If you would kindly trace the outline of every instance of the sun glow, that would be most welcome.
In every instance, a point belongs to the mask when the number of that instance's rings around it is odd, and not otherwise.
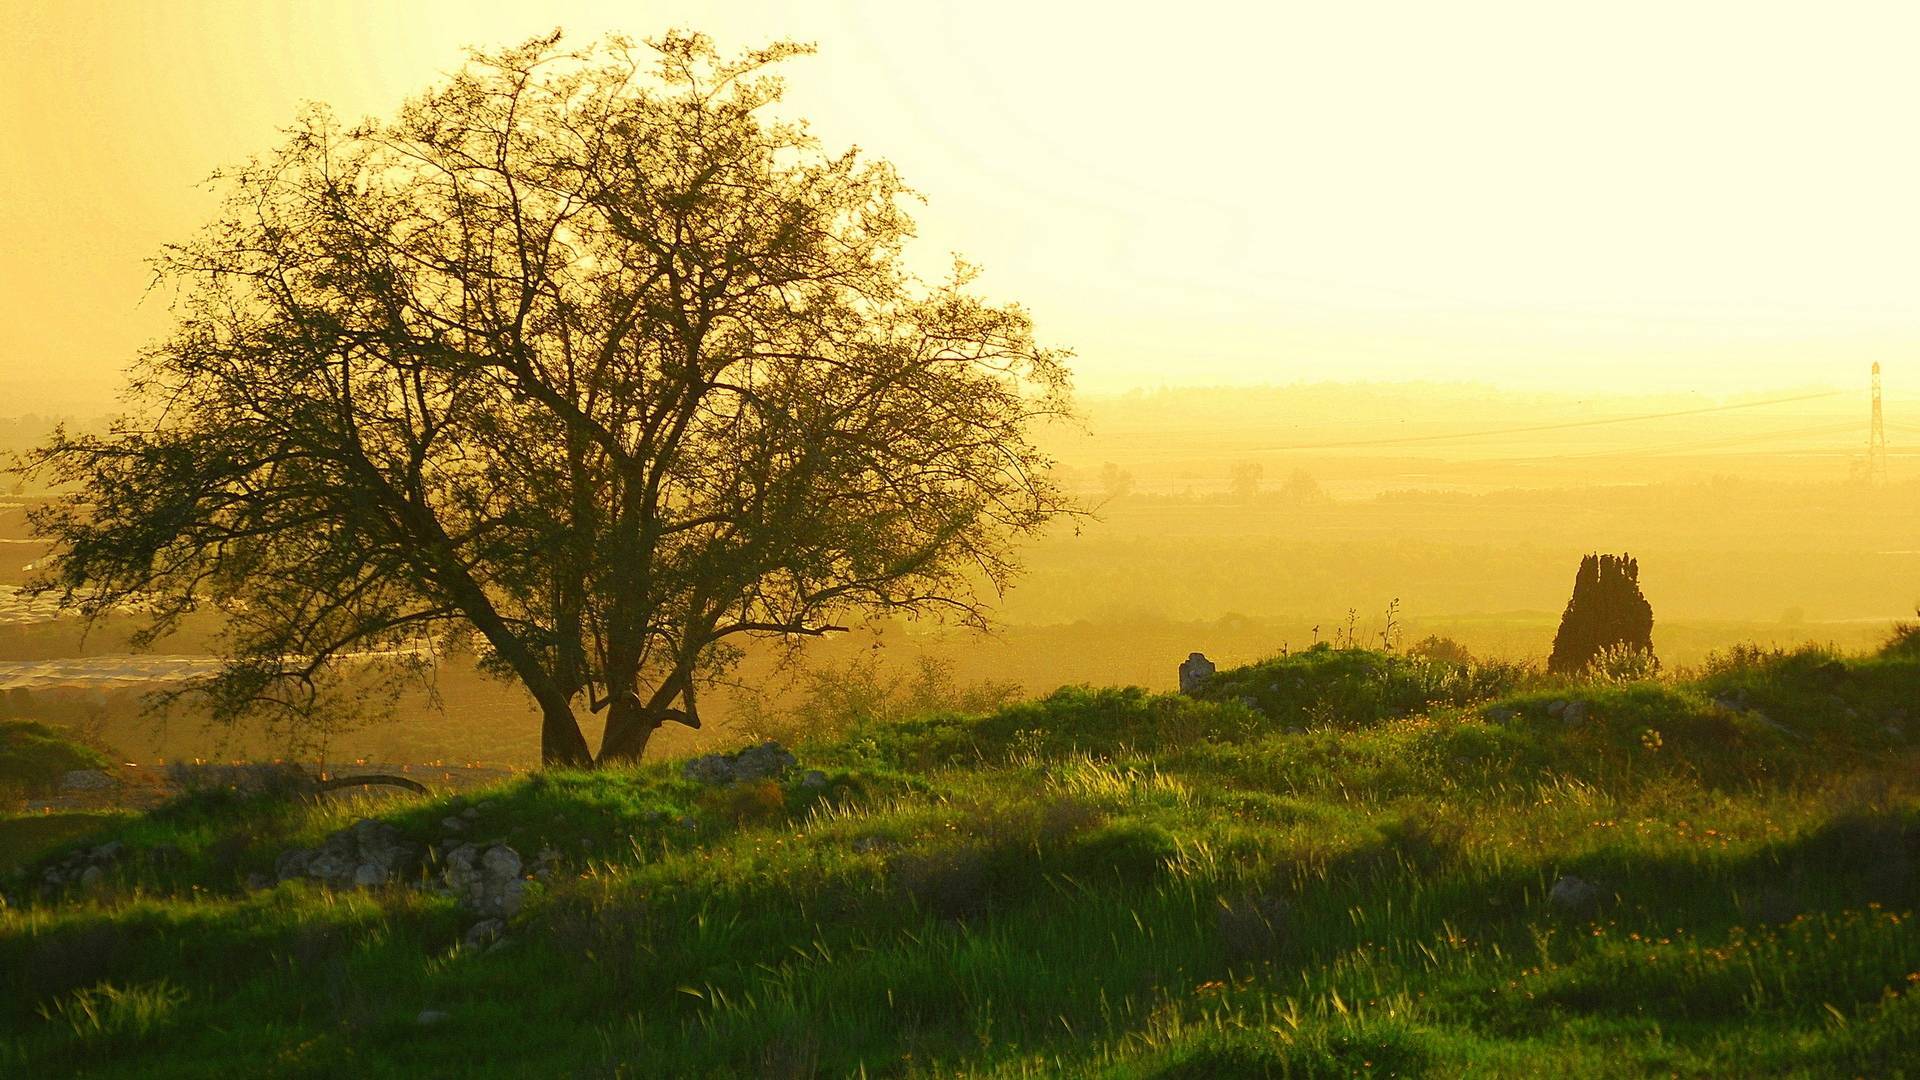
[[[953,7],[853,1],[814,4],[416,3],[77,5],[37,1],[12,6],[0,42],[6,83],[0,207],[0,390],[17,409],[74,409],[111,392],[134,350],[166,324],[166,297],[145,296],[145,258],[206,220],[212,199],[195,184],[216,168],[267,148],[303,100],[326,101],[344,115],[384,114],[459,63],[463,44],[496,45],[562,26],[576,39],[694,25],[733,48],[783,36],[819,42],[821,55],[793,66],[788,102],[831,145],[857,144],[892,160],[924,196],[919,256],[935,269],[956,249],[988,267],[987,287],[1031,306],[1046,337],[1075,347],[1084,388],[1428,377],[1553,388],[1734,389],[1853,383],[1869,361],[1914,352],[1920,329],[1911,298],[1920,292],[1920,144],[1902,136],[1920,79],[1904,53],[1920,31],[1920,10],[1894,2],[1785,7],[1627,3],[1596,12],[1529,3],[1284,5],[1194,4],[1119,12],[994,1]]]

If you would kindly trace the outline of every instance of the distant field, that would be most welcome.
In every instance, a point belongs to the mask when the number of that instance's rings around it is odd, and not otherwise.
[[[1894,483],[1878,491],[1847,480],[1864,432],[1864,399],[1842,393],[1704,414],[1687,410],[1718,405],[1684,397],[1583,400],[1458,387],[1324,386],[1128,395],[1088,400],[1086,433],[1055,432],[1062,480],[1095,514],[1059,528],[1026,549],[1027,572],[997,606],[998,631],[988,638],[918,624],[876,628],[808,647],[799,666],[780,669],[761,651],[704,702],[708,727],[698,735],[669,727],[658,751],[672,754],[738,737],[742,698],[791,703],[797,675],[873,656],[898,673],[931,656],[959,682],[1009,684],[1031,695],[1076,682],[1171,688],[1178,659],[1198,649],[1223,662],[1246,662],[1345,634],[1377,646],[1389,603],[1399,599],[1400,644],[1432,633],[1453,637],[1483,657],[1544,658],[1582,553],[1625,550],[1639,557],[1662,659],[1686,667],[1736,643],[1871,645],[1920,601],[1920,469],[1901,444],[1920,405],[1893,401]],[[84,640],[73,622],[50,622],[51,598],[27,599],[16,590],[43,552],[26,526],[33,495],[0,500],[0,689],[62,686],[105,693],[158,671],[194,671],[218,627],[204,618],[164,647],[181,658],[126,661],[126,621],[99,626]],[[440,680],[441,706],[409,698],[405,723],[339,735],[330,753],[404,761],[456,756],[525,763],[534,755],[533,714],[521,693],[454,667]],[[188,716],[156,731],[122,693],[66,707],[135,752],[167,756],[269,746],[242,733],[209,732]],[[1234,467],[1259,465],[1252,488],[1233,491]],[[71,669],[64,662],[85,653],[97,666]]]

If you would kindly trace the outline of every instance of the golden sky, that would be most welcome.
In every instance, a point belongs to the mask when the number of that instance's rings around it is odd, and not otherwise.
[[[1540,388],[1729,391],[1862,383],[1868,362],[1887,362],[1890,393],[1920,361],[1920,63],[1920,5],[1908,2],[1512,2],[1068,4],[1028,0],[673,3],[395,0],[5,0],[0,42],[0,413],[91,410],[140,343],[165,328],[165,303],[143,297],[145,257],[206,219],[212,199],[195,185],[214,168],[266,148],[303,99],[325,100],[345,115],[384,114],[459,62],[462,44],[498,45],[560,26],[577,38],[689,25],[735,47],[785,35],[819,42],[821,54],[790,65],[789,111],[809,117],[831,147],[853,142],[894,161],[923,194],[921,254],[938,264],[954,249],[987,266],[984,288],[1032,307],[1045,338],[1076,347],[1082,388],[1366,379],[1464,379]]]

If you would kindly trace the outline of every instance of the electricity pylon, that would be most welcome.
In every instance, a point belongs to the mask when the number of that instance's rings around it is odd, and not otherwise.
[[[1872,367],[1871,398],[1871,416],[1867,468],[1867,479],[1871,485],[1880,486],[1887,482],[1887,459],[1885,433],[1883,421],[1881,375],[1880,365],[1876,362]]]

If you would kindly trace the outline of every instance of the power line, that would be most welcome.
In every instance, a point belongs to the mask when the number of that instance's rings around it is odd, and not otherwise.
[[[1854,421],[1803,428],[1744,434],[1728,437],[1718,437],[1649,447],[1639,446],[1617,449],[1526,456],[1477,458],[1462,465],[1509,464],[1564,460],[1600,459],[1686,453],[1696,451],[1736,448],[1745,445],[1776,442],[1790,439],[1839,434],[1858,430]]]
[[[1829,391],[1791,397],[1665,412],[1466,432],[1307,444],[1281,445],[1246,448],[1239,453],[1364,448],[1566,430],[1733,411],[1830,398],[1845,395],[1847,391]]]

